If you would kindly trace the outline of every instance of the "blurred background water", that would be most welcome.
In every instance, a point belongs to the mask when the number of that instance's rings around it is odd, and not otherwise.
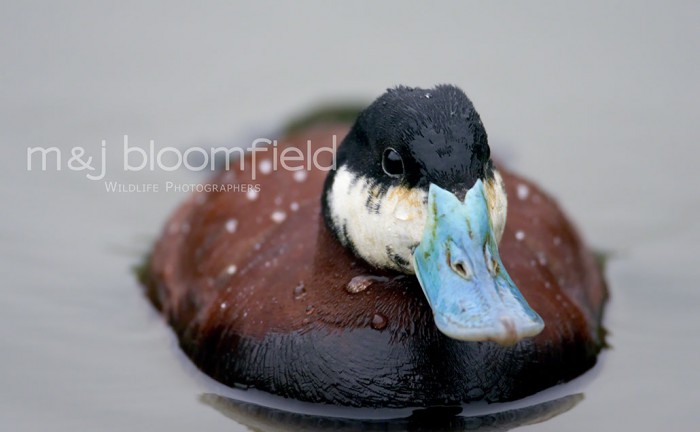
[[[145,300],[129,269],[145,252],[183,193],[107,193],[103,181],[89,181],[81,171],[27,171],[27,147],[60,147],[65,158],[75,146],[83,147],[98,160],[101,140],[108,142],[107,179],[129,183],[200,182],[204,176],[184,170],[123,172],[118,151],[125,133],[133,144],[145,147],[150,141],[184,150],[193,145],[249,145],[253,137],[271,137],[289,117],[325,101],[368,101],[395,84],[427,86],[451,82],[465,89],[481,114],[495,152],[557,196],[593,247],[613,253],[606,271],[613,295],[606,320],[612,346],[582,390],[586,397],[567,413],[521,430],[628,430],[693,429],[700,418],[696,406],[700,398],[699,289],[700,199],[698,175],[700,124],[700,2],[451,2],[255,3],[211,2],[1,2],[0,7],[0,192],[3,196],[0,214],[0,429],[10,431],[59,430],[247,430],[201,400],[208,388],[180,355],[171,332]]]

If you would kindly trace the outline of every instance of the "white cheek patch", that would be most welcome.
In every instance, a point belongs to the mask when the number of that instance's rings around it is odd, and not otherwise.
[[[489,207],[489,212],[493,227],[494,232],[497,242],[500,242],[505,228],[507,212],[507,197],[504,184],[500,173],[494,169],[493,172],[494,176],[493,180],[487,181],[485,185],[486,194]]]
[[[384,188],[371,182],[368,178],[351,173],[344,166],[337,171],[327,199],[329,205],[331,217],[343,243],[352,245],[360,256],[374,266],[388,268],[412,274],[414,270],[412,264],[412,252],[421,240],[425,225],[427,205],[427,192],[419,189],[411,189],[401,186]]]

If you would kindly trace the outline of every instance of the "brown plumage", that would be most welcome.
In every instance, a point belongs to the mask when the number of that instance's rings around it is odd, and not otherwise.
[[[147,294],[175,330],[183,349],[201,370],[226,385],[251,387],[298,400],[344,405],[396,407],[447,404],[484,400],[492,402],[517,399],[575,377],[592,367],[602,346],[601,318],[607,290],[597,262],[554,201],[534,184],[500,167],[509,197],[507,224],[500,249],[504,265],[530,305],[546,321],[543,333],[507,348],[491,342],[462,342],[448,338],[437,330],[426,300],[414,276],[373,269],[342,246],[325,227],[319,206],[325,171],[309,171],[303,181],[282,169],[251,179],[249,156],[242,172],[237,163],[211,180],[212,184],[260,184],[260,191],[252,201],[245,192],[194,193],[170,218],[148,262]],[[308,138],[314,148],[331,144],[334,133],[340,142],[349,129],[343,125],[311,128],[280,140],[278,150],[295,145],[305,151]],[[354,276],[378,275],[365,290],[354,294],[345,289]],[[517,189],[526,187],[529,194],[518,196]],[[330,154],[324,153],[323,165],[328,165]],[[258,153],[258,162],[272,154]]]

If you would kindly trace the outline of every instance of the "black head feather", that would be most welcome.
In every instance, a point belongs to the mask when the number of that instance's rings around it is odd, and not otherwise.
[[[404,184],[409,187],[427,187],[431,182],[456,193],[471,187],[478,178],[483,178],[487,173],[490,154],[486,132],[479,116],[470,100],[459,88],[449,85],[439,85],[432,89],[424,89],[401,86],[387,91],[361,113],[349,134],[339,148],[337,161],[339,166],[345,166],[353,172],[372,178],[381,183]],[[400,154],[403,161],[405,173],[399,178],[387,176],[382,166],[382,158],[387,148],[391,148]]]
[[[425,89],[402,86],[390,89],[363,111],[338,149],[337,168],[344,167],[355,174],[366,178],[370,184],[381,186],[383,190],[391,186],[418,187],[426,190],[433,183],[463,198],[465,193],[480,178],[484,179],[493,176],[487,135],[481,120],[472,103],[463,91],[453,85],[439,85],[432,89]],[[326,181],[322,200],[324,213],[328,222],[327,194],[332,185],[335,171],[331,171]]]

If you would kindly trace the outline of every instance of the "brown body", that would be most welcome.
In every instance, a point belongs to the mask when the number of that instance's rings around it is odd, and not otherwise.
[[[529,304],[545,321],[544,332],[508,348],[489,342],[462,342],[448,338],[436,329],[430,309],[415,276],[375,270],[341,246],[324,225],[319,204],[326,171],[310,171],[303,181],[284,169],[265,174],[258,169],[256,181],[251,179],[251,162],[248,157],[243,172],[235,162],[231,170],[214,177],[211,184],[259,184],[261,190],[253,201],[243,191],[196,193],[173,214],[154,250],[148,267],[147,292],[154,304],[161,310],[177,333],[182,348],[201,370],[224,384],[256,388],[277,395],[306,401],[355,406],[399,407],[450,404],[480,400],[492,402],[517,399],[575,377],[592,367],[602,346],[600,323],[606,292],[599,266],[554,201],[531,183],[501,168],[509,197],[508,218],[500,249],[503,263]],[[310,138],[313,148],[331,145],[334,133],[340,143],[347,127],[320,127],[280,140],[278,150],[294,145],[306,151],[306,140]],[[362,292],[350,293],[346,286],[355,276],[379,276]],[[526,185],[529,193],[522,200],[516,192],[518,185]],[[271,152],[259,152],[256,160],[271,159]],[[229,220],[236,220],[234,233],[226,229]],[[330,154],[323,153],[322,166],[330,164]]]

